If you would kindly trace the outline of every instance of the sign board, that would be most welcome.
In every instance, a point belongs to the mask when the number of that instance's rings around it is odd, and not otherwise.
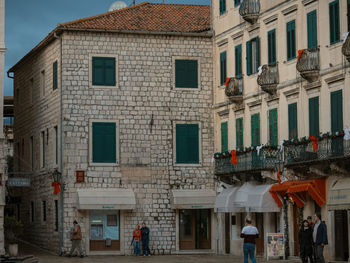
[[[7,182],[7,186],[14,187],[30,187],[30,179],[28,178],[8,178]]]
[[[284,239],[284,234],[282,233],[267,233],[267,260],[271,257],[283,257],[285,256]]]

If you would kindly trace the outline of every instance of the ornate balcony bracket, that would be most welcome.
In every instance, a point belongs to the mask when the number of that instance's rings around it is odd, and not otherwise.
[[[240,103],[242,103],[243,99],[243,78],[234,78],[234,77],[229,79],[227,84],[225,88],[225,93],[231,102],[239,104]]]
[[[279,79],[278,64],[274,65],[263,65],[261,75],[260,73],[257,79],[258,86],[259,85],[260,85],[262,90],[267,93],[271,95],[275,95],[276,94],[277,86],[279,83]]]
[[[243,18],[243,19],[252,24],[253,24],[258,20],[260,13],[260,0],[243,0],[241,4],[240,3],[239,13]]]
[[[342,47],[342,52],[343,54],[349,62],[350,64],[350,32],[349,34],[348,32],[347,37]]]
[[[319,49],[306,49],[304,50],[299,50],[298,61],[296,67],[302,77],[305,79],[310,83],[318,80],[319,78],[319,73],[320,69],[319,62]]]

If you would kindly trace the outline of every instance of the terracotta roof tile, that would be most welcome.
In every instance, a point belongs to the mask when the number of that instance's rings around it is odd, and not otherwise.
[[[210,6],[201,5],[162,4],[154,4],[145,2],[134,6],[112,11],[91,17],[81,19],[62,24],[62,28],[77,29],[110,30],[133,31],[145,31],[168,32],[178,32],[193,33],[202,32],[210,30]]]

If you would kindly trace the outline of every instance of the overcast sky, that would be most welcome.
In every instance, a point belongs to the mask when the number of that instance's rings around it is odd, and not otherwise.
[[[5,32],[5,41],[7,50],[5,58],[5,72],[15,64],[50,32],[57,26],[57,24],[106,12],[108,11],[109,7],[116,0],[5,0],[5,21],[6,25]],[[165,3],[198,4],[209,4],[211,0],[164,0]],[[12,80],[5,76],[5,85],[4,96],[13,95]],[[148,2],[161,3],[163,0],[148,0]],[[132,0],[124,0],[128,5],[132,3]],[[144,0],[136,0],[136,4],[144,2]]]

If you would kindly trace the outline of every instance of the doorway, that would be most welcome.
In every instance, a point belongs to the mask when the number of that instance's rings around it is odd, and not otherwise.
[[[180,250],[209,249],[211,249],[211,236],[210,209],[201,209],[193,210],[189,209],[179,210],[179,217],[180,239],[179,246],[180,244]]]
[[[230,254],[230,213],[225,213],[225,252],[226,254]]]
[[[300,252],[299,245],[299,236],[300,220],[300,210],[294,203],[293,208],[293,231],[294,243],[293,241],[294,247],[294,256],[299,256]]]
[[[264,247],[265,249],[264,242],[264,226],[263,213],[256,213],[255,215],[256,221],[255,219],[257,229],[258,229],[259,234],[259,238],[256,239],[256,254],[259,255],[263,255],[264,253]]]
[[[348,231],[348,217],[347,210],[337,210],[334,212],[335,234],[335,244],[337,244],[335,247],[335,257],[337,261],[348,261],[349,256],[349,252]]]

